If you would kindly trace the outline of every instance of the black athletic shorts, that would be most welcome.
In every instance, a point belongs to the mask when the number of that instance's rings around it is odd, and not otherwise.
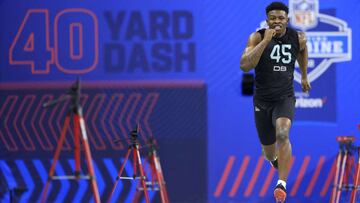
[[[275,127],[276,119],[280,117],[288,117],[292,122],[295,108],[295,98],[292,96],[281,100],[273,102],[267,102],[255,99],[253,100],[254,105],[255,121],[258,134],[260,141],[262,145],[270,145],[276,143],[276,136]]]

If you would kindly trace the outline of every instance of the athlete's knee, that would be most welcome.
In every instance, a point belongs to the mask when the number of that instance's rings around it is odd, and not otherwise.
[[[287,128],[279,128],[276,133],[276,138],[278,143],[280,143],[280,144],[289,142],[289,129]]]

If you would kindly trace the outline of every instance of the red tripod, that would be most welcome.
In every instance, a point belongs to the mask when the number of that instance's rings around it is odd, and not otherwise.
[[[168,194],[167,196],[167,191],[164,178],[162,171],[160,160],[157,154],[157,146],[156,141],[154,138],[150,138],[148,144],[150,148],[147,159],[150,166],[151,174],[151,181],[147,182],[148,187],[149,186],[148,190],[156,190],[160,191],[161,202],[164,203],[169,203]],[[137,190],[133,203],[135,203],[139,201],[140,195],[141,195],[139,191],[145,189],[138,186]]]
[[[80,81],[78,78],[76,82],[71,88],[71,89],[66,96],[61,97],[57,100],[52,101],[43,105],[47,107],[69,99],[71,100],[71,106],[66,116],[65,120],[64,125],[61,131],[61,135],[58,142],[52,164],[49,172],[47,181],[45,185],[41,200],[42,203],[45,202],[47,193],[49,186],[51,180],[56,180],[69,179],[73,180],[86,179],[90,180],[93,193],[94,193],[94,198],[96,203],[100,202],[99,194],[92,163],[92,159],[89,145],[86,130],[85,124],[83,116],[82,108],[79,103],[80,93]],[[55,167],[59,158],[60,154],[65,138],[66,133],[69,126],[71,117],[73,117],[73,122],[74,126],[73,130],[74,138],[75,175],[58,176],[54,176]],[[81,139],[84,145],[84,147],[87,165],[89,171],[89,175],[80,175],[80,167],[81,169],[80,160],[80,135],[81,133]]]
[[[131,131],[130,136],[131,143],[125,156],[124,162],[122,164],[120,168],[114,184],[111,192],[107,202],[110,202],[113,194],[116,188],[119,179],[124,179],[131,180],[140,179],[142,186],[144,189],[144,194],[146,202],[146,203],[150,202],[147,190],[146,183],[146,178],[141,160],[141,159],[139,151],[139,144],[137,140],[138,134],[138,126],[134,129],[136,130]],[[125,165],[129,158],[131,151],[133,154],[133,166],[134,172],[133,177],[125,177],[121,176],[124,169]],[[140,175],[140,177],[136,177],[137,175],[137,167],[139,167]]]
[[[352,191],[351,196],[350,202],[353,203],[355,203],[356,194],[359,189],[360,189],[359,187],[360,165],[360,147],[357,148],[358,154],[358,159],[356,172],[355,179]]]
[[[353,142],[355,138],[354,136],[338,136],[337,139],[340,148],[337,156],[336,165],[336,171],[334,181],[334,185],[330,201],[330,203],[339,203],[340,199],[341,193],[344,189],[350,189],[352,190],[350,203],[355,203],[356,192],[359,188],[358,187],[358,182],[360,169],[359,165],[360,161],[360,148],[358,148],[358,164],[355,168],[356,174],[353,180],[353,185],[348,184],[348,179],[351,171],[354,164],[354,156],[352,155],[352,151],[355,147],[353,146]]]

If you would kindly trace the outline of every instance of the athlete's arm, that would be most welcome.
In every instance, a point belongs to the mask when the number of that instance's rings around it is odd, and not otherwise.
[[[271,29],[267,29],[265,32],[263,41],[262,39],[261,41],[261,37],[260,33],[256,32],[252,33],[249,38],[248,41],[247,45],[241,57],[240,63],[240,67],[243,71],[247,72],[249,71],[257,65],[259,61],[264,50],[272,38],[275,33],[275,30]]]
[[[304,32],[299,32],[298,35],[299,39],[300,49],[297,59],[300,68],[301,74],[301,83],[303,92],[308,92],[311,88],[310,84],[308,81],[307,75],[308,59],[308,52],[306,44],[307,40]]]

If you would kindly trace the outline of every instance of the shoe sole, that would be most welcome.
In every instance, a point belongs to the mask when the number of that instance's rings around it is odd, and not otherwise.
[[[276,200],[277,203],[280,202],[280,203],[284,203],[286,196],[286,194],[282,189],[278,188],[274,190],[274,196]]]

